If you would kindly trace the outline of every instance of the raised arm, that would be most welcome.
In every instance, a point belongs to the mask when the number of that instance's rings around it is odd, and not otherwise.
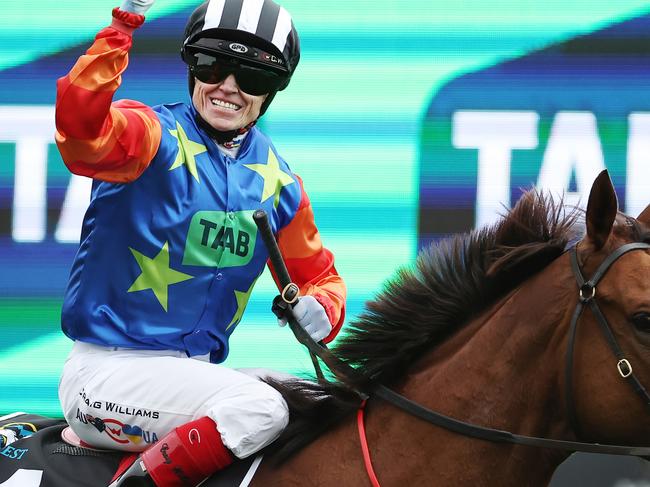
[[[127,182],[136,179],[147,167],[157,152],[161,137],[160,123],[152,109],[142,103],[130,100],[112,101],[115,92],[121,84],[121,76],[128,64],[128,52],[132,44],[132,32],[144,22],[144,16],[114,8],[112,25],[105,28],[98,33],[92,46],[77,62],[69,73],[57,81],[56,116],[56,142],[65,164],[72,173],[112,182]]]

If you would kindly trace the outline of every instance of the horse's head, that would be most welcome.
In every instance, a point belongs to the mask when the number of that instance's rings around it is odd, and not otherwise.
[[[602,277],[593,290],[594,299],[588,299],[593,292],[589,286],[581,291],[584,309],[577,323],[574,347],[573,383],[567,395],[573,397],[576,428],[583,439],[602,442],[638,444],[650,444],[650,397],[638,390],[640,386],[650,391],[650,250],[646,248],[633,248],[616,258],[622,246],[634,243],[650,243],[650,204],[636,219],[619,212],[614,188],[607,172],[603,171],[594,182],[589,198],[586,216],[586,234],[577,247],[577,262],[586,282],[601,273]],[[602,313],[602,318],[598,318],[598,310],[594,308],[593,300]],[[611,331],[611,338],[607,337],[607,326]]]

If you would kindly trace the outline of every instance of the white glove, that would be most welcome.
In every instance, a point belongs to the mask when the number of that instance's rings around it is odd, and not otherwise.
[[[316,342],[320,341],[328,336],[332,330],[332,326],[326,313],[324,307],[312,296],[306,295],[300,297],[298,301],[293,307],[293,313],[294,317],[298,323],[311,337]],[[278,319],[279,326],[286,326],[287,320],[285,319]]]
[[[147,11],[153,4],[155,0],[123,0],[120,10],[140,15],[144,15]]]

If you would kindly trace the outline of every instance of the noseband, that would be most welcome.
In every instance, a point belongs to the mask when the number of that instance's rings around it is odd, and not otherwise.
[[[616,367],[621,377],[626,379],[636,393],[650,406],[650,395],[633,373],[633,367],[618,344],[607,320],[597,304],[596,297],[596,286],[615,261],[628,252],[639,249],[645,250],[650,249],[650,244],[644,243],[629,243],[618,248],[610,254],[598,267],[591,279],[585,280],[578,261],[577,246],[573,246],[570,250],[570,256],[571,266],[578,285],[579,298],[570,325],[565,374],[565,397],[570,424],[577,437],[581,437],[580,429],[573,397],[573,365],[574,347],[579,319],[584,309],[588,306],[596,318],[600,328],[609,346],[617,360]]]

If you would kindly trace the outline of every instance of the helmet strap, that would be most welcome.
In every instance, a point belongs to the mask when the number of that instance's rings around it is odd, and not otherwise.
[[[273,91],[268,94],[261,107],[260,112],[258,119],[265,113],[275,96],[277,92],[278,91]]]
[[[213,127],[205,120],[201,116],[197,111],[195,115],[195,120],[198,126],[199,126],[214,140],[219,144],[224,144],[233,140],[234,138],[247,132],[256,124],[256,120],[244,127],[228,131],[221,131],[217,130]]]

